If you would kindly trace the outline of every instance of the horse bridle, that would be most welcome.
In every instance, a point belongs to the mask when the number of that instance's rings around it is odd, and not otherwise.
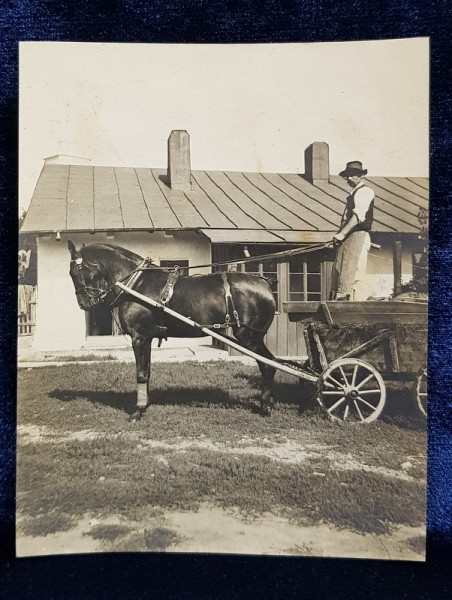
[[[94,271],[94,269],[91,269],[88,264],[86,264],[82,257],[75,259],[70,260],[71,264],[75,264],[78,276],[79,285],[75,284],[75,294],[77,295],[82,294],[86,296],[92,306],[97,305],[104,301],[106,295],[110,292],[111,288],[106,290],[92,286],[87,285],[84,274],[84,268]]]
[[[110,285],[107,289],[104,289],[87,285],[84,275],[84,268],[91,270],[93,272],[97,271],[84,261],[82,257],[76,259],[72,259],[70,262],[75,264],[78,274],[79,284],[75,286],[75,295],[83,294],[89,299],[91,306],[95,306],[106,301],[107,297],[112,293],[116,285],[116,283],[128,280],[128,285],[135,281],[136,276],[151,263],[150,259],[145,259],[130,273],[124,277]],[[120,290],[110,304],[110,309],[114,306],[119,297],[123,295],[123,290]]]

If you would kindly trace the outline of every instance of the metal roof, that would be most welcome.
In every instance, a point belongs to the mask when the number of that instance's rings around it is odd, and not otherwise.
[[[191,192],[170,190],[165,169],[46,164],[40,175],[21,231],[37,233],[65,231],[172,230],[182,229],[201,230],[214,241],[280,241],[307,242],[321,240],[324,234],[338,230],[349,188],[340,176],[331,176],[329,182],[311,183],[300,174],[254,173],[215,171],[191,171]],[[374,232],[415,232],[419,230],[417,215],[420,208],[428,208],[428,178],[406,177],[366,177],[367,183],[375,190]]]

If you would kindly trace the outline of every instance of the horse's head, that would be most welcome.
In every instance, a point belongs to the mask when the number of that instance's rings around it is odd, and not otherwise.
[[[18,253],[18,278],[20,282],[23,278],[30,264],[31,249],[27,250],[21,248]]]
[[[77,300],[80,308],[87,311],[104,301],[104,294],[111,284],[108,280],[105,271],[101,265],[91,258],[85,257],[86,251],[84,243],[78,251],[72,242],[68,240],[68,247],[71,257],[69,273],[74,284]]]

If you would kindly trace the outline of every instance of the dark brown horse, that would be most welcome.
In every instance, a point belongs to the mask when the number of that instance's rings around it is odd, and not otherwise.
[[[269,283],[262,277],[236,272],[190,276],[180,276],[176,281],[170,277],[168,270],[153,265],[128,250],[113,245],[103,244],[83,245],[78,251],[70,240],[68,246],[71,255],[70,270],[79,306],[86,311],[101,303],[118,308],[119,318],[123,332],[131,336],[136,363],[137,391],[137,409],[132,418],[137,420],[148,405],[150,371],[151,345],[153,338],[180,337],[198,337],[206,335],[198,328],[194,328],[133,297],[115,285],[118,281],[130,286],[136,291],[158,302],[168,299],[170,289],[173,294],[166,305],[204,327],[213,327],[215,323],[224,327],[229,322],[235,337],[244,347],[266,358],[274,359],[263,340],[275,314],[275,302]],[[270,414],[274,401],[272,391],[275,369],[271,366],[258,362],[263,381],[261,400],[262,414]]]

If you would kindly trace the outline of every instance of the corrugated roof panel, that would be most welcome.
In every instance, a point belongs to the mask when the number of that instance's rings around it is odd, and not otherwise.
[[[86,229],[90,230],[94,229],[94,210],[92,197],[89,202],[86,196],[79,198],[75,198],[67,203],[67,224],[66,226],[68,230],[81,230]]]
[[[240,209],[244,214],[250,217],[260,224],[263,229],[276,228],[285,226],[277,218],[265,211],[251,199],[232,182],[229,172],[208,172],[213,181]],[[240,219],[237,226],[244,227],[243,223]]]
[[[119,229],[125,227],[119,200],[118,194],[107,195],[106,193],[100,196],[95,195],[95,215],[94,228],[107,230],[112,229]]]
[[[223,239],[237,238],[234,230],[260,240],[273,241],[283,238],[289,241],[317,241],[316,233],[331,232],[338,227],[350,189],[340,176],[330,176],[330,182],[311,184],[302,176],[295,174],[274,174],[192,171],[192,190],[186,193],[170,190],[166,181],[166,169],[137,169],[121,167],[94,167],[83,165],[45,165],[39,177],[27,215],[21,231],[33,232],[72,229],[80,230],[137,229],[167,229],[192,228],[221,230]],[[374,231],[414,232],[419,230],[417,215],[419,207],[428,207],[428,178],[369,178],[369,183],[376,191],[374,218]],[[250,234],[267,230],[270,235]],[[306,234],[310,239],[301,239]]]
[[[171,190],[166,183],[166,171],[154,169],[153,171],[156,176],[155,180],[160,189],[167,201],[173,212],[179,221],[182,227],[187,228],[195,228],[208,226],[207,222],[197,210],[191,201],[187,197],[183,191],[175,190]]]
[[[197,171],[191,174],[200,187],[216,207],[232,221],[236,227],[240,227],[254,229],[263,229],[262,225],[245,213],[241,209],[214,181],[213,176],[214,172]]]
[[[192,203],[203,216],[208,226],[215,228],[230,228],[236,226],[218,207],[207,195],[200,187],[196,179],[196,174],[192,172],[191,187],[193,191],[185,193]]]
[[[429,188],[429,179],[426,177],[409,177],[405,178],[401,178],[408,182],[411,182],[417,186],[423,189],[426,194],[424,197],[428,198]]]
[[[122,187],[120,190],[119,199],[124,226],[126,228],[141,228],[152,229],[153,225],[146,207],[140,188],[136,187]]]
[[[393,196],[395,201],[399,207],[404,209],[411,213],[414,211],[417,212],[421,208],[428,208],[428,200],[418,194],[413,192],[406,187],[402,187],[401,183],[394,183],[390,178],[376,177],[370,177],[366,179],[373,185],[376,192],[376,186],[382,190]],[[389,196],[385,197],[390,200]]]
[[[91,230],[94,228],[94,200],[93,177],[93,167],[83,167],[71,166],[69,170],[69,177],[67,189],[67,214],[66,225],[67,229],[72,230],[88,229]]]
[[[94,229],[116,229],[124,227],[124,223],[119,198],[119,193],[114,167],[94,167],[93,177],[94,191]]]
[[[107,195],[118,194],[118,187],[115,174],[115,169],[112,167],[94,167],[94,186],[95,196],[104,194]]]
[[[306,229],[308,230],[324,226],[324,220],[319,218],[315,213],[310,212],[309,216],[313,216],[312,220],[308,221],[303,208],[297,200],[300,195],[298,191],[294,189],[278,176],[273,178],[270,174],[252,173],[244,173],[244,176],[255,186],[268,196],[274,201],[274,209],[277,214],[282,206],[293,215],[290,225],[294,229]]]
[[[117,167],[114,171],[118,188],[119,200],[123,222],[125,228],[137,229],[141,228],[146,229],[153,229],[153,224],[150,218],[135,169],[126,167]]]
[[[300,218],[300,214],[299,207],[293,207],[297,203],[292,202],[290,206],[290,199],[277,189],[273,188],[272,193],[267,193],[271,187],[261,174],[243,173],[230,173],[230,179],[253,200],[256,204],[279,220],[282,228],[291,229],[312,228],[312,224]]]
[[[156,180],[158,174],[152,169],[137,169],[137,175],[141,188],[144,200],[155,229],[169,229],[180,228],[181,224],[174,214]]]
[[[63,231],[67,228],[66,211],[66,202],[55,199],[41,200],[38,202],[32,202],[29,208],[24,222],[21,228],[22,232],[49,231]]]
[[[85,165],[69,165],[69,174],[70,178],[79,179],[84,179],[93,180],[93,167]]]
[[[319,230],[326,230],[337,229],[343,211],[342,204],[334,198],[328,199],[324,193],[312,186],[308,189],[304,184],[299,175],[293,174],[272,174],[268,173],[263,176],[273,185],[292,198],[299,206],[299,213],[302,218],[310,221],[315,228]]]
[[[67,189],[48,189],[48,191],[44,188],[40,187],[33,195],[32,199],[34,203],[35,202],[42,200],[54,199],[56,200],[60,199],[66,202],[67,194]]]

